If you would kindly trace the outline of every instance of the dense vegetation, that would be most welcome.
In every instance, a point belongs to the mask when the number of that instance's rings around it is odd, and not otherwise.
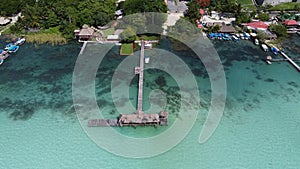
[[[11,29],[12,33],[31,28],[35,28],[43,30],[46,30],[50,28],[58,28],[56,33],[61,33],[68,39],[72,38],[74,29],[80,27],[85,24],[96,26],[101,26],[106,24],[111,21],[114,17],[115,5],[115,0],[56,0],[38,0],[40,1],[31,4],[27,4],[22,7],[22,15],[24,16],[22,19],[20,18],[16,25],[12,26]]]
[[[49,29],[52,34],[60,34],[69,39],[73,38],[73,33],[74,29],[80,28],[83,24],[87,24],[91,26],[104,26],[115,18],[116,5],[115,4],[116,0],[39,0],[36,2],[35,0],[28,3],[17,2],[19,4],[23,4],[17,7],[11,2],[8,9],[1,13],[6,14],[16,13],[21,10],[24,17],[20,18],[16,24],[10,28],[11,33],[19,33],[22,31],[33,29],[38,29],[42,33],[44,32],[49,33]],[[126,2],[122,2],[119,6],[127,16],[134,13],[155,12],[160,12],[167,13],[167,7],[163,0],[151,0],[147,1],[133,0],[126,0]],[[149,23],[153,22],[153,16],[149,17],[139,15],[132,20],[133,27],[126,30],[127,34],[136,33],[137,30],[144,30],[145,23]],[[166,18],[156,18],[155,23],[158,19],[162,25]],[[1,3],[1,8],[3,7]]]
[[[282,3],[272,7],[271,5],[268,10],[277,11],[284,11],[293,10],[300,11],[300,4],[298,3],[292,2],[288,2],[286,3]]]
[[[167,17],[167,16],[162,13],[167,13],[167,7],[163,0],[149,0],[145,1],[137,0],[125,0],[127,1],[123,2],[119,5],[119,8],[123,10],[124,14],[126,15],[123,19],[123,20],[119,22],[118,27],[119,28],[125,29],[123,33],[121,35],[123,42],[131,42],[139,38],[135,35],[142,34],[145,32],[154,33],[152,34],[160,33],[163,31],[162,26],[165,21],[166,21]],[[145,13],[147,12],[157,12],[161,14],[149,13]]]
[[[36,0],[1,0],[0,9],[0,16],[11,16],[20,12],[24,6],[25,7],[27,5],[32,5],[34,4]]]

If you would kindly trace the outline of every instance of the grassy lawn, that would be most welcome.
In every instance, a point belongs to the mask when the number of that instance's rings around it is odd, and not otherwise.
[[[241,4],[243,7],[243,5],[247,5],[252,4],[253,6],[252,0],[237,0],[237,2]]]
[[[104,35],[104,37],[107,37],[107,35],[113,35],[115,31],[115,29],[114,28],[110,28],[102,31]]]
[[[123,43],[121,47],[120,55],[132,55],[133,53],[133,43],[127,43],[129,44]]]
[[[254,5],[250,5],[252,4],[248,5],[244,5],[243,8],[244,9],[250,11],[256,10],[258,8]]]
[[[290,2],[286,2],[288,3],[282,3],[272,7],[273,8],[268,9],[271,10],[279,10],[277,11],[284,10],[282,11],[289,10],[299,10],[300,8],[300,4],[298,3]]]

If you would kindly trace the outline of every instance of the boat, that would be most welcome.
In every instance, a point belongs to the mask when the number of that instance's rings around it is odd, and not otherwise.
[[[149,63],[150,61],[150,56],[145,56],[145,63]]]
[[[14,45],[18,45],[19,46],[24,44],[26,40],[23,36],[22,38],[18,38],[18,39],[14,44]]]
[[[255,45],[259,45],[259,43],[258,39],[255,39],[254,41]]]
[[[300,35],[300,32],[297,32],[298,35]]]
[[[14,52],[14,53],[18,51],[19,47],[20,46],[16,46],[12,45],[9,49],[8,47],[8,52],[10,53]]]
[[[246,33],[244,33],[244,36],[245,40],[249,40],[250,38],[250,34]]]
[[[266,63],[270,65],[271,63],[272,65],[272,62],[268,60],[266,60]]]
[[[231,38],[229,34],[225,34],[222,38],[224,40],[231,40]]]
[[[272,47],[271,50],[275,55],[277,55],[279,51],[276,47]]]
[[[14,46],[13,43],[10,43],[6,45],[5,50],[8,50],[10,47]]]
[[[266,61],[267,64],[272,64],[271,59],[272,61],[272,57],[271,56],[267,56]]]
[[[0,59],[4,59],[3,60],[7,58],[9,56],[8,52],[4,50],[0,50]]]
[[[269,50],[267,45],[266,44],[262,44],[261,46],[264,51],[267,52]]]
[[[0,65],[2,65],[4,61],[4,59],[0,59]]]
[[[233,35],[232,38],[232,40],[236,42],[237,41],[239,40],[238,36],[237,38],[236,35]]]
[[[240,34],[240,38],[244,40],[245,39],[243,34]]]

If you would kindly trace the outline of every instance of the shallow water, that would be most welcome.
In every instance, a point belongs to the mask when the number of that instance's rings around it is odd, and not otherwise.
[[[272,53],[266,53],[249,41],[229,42],[213,41],[223,63],[227,80],[227,100],[224,115],[221,122],[213,136],[204,144],[198,144],[199,133],[206,118],[210,100],[210,83],[206,72],[201,62],[190,51],[174,51],[171,44],[165,40],[157,47],[174,52],[186,62],[194,74],[199,86],[202,107],[192,130],[182,142],[168,152],[151,158],[141,159],[132,159],[116,156],[100,148],[88,137],[79,124],[72,106],[72,73],[81,45],[76,43],[60,46],[24,44],[17,53],[9,57],[0,68],[0,87],[1,91],[0,100],[0,131],[1,135],[0,144],[0,168],[94,168],[94,167],[106,169],[117,168],[183,168],[187,169],[204,168],[299,168],[300,144],[300,104],[300,77],[299,72],[286,62],[268,65],[261,60]],[[110,94],[111,87],[110,82],[115,69],[126,57],[119,56],[118,47],[114,47],[100,65],[95,83],[96,87],[95,91],[98,105],[104,112],[104,117],[116,117],[118,113],[111,102],[112,98]],[[173,97],[178,90],[169,75],[160,71],[147,70],[145,74],[146,78],[144,83],[147,96],[152,89],[160,89],[169,94],[169,99],[176,104],[177,97]],[[133,137],[148,137],[163,132],[165,128],[140,127],[115,129],[121,133]],[[299,36],[292,36],[285,46],[286,53],[293,57],[298,57],[300,47]],[[130,91],[131,104],[135,105],[136,83],[137,77],[131,82]],[[169,107],[171,122],[178,117],[177,109]],[[145,101],[145,109],[149,108],[149,102]],[[1,41],[0,45],[4,47],[5,43]]]

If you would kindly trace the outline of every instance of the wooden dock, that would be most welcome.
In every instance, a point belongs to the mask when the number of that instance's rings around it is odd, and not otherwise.
[[[282,51],[278,51],[293,65],[299,72],[300,70],[300,66],[295,63],[292,59],[283,52]]]
[[[119,126],[118,119],[93,119],[88,122],[88,127],[115,127]]]
[[[85,49],[88,42],[86,41],[84,41],[84,43],[80,51],[80,55],[82,55]]]
[[[163,126],[168,125],[168,112],[164,111],[159,112],[161,113],[153,114],[147,114],[143,113],[143,88],[144,68],[144,64],[145,56],[144,58],[145,44],[145,40],[141,40],[136,42],[141,44],[140,59],[139,67],[135,67],[134,70],[135,74],[139,75],[139,82],[138,97],[137,110],[135,113],[131,114],[120,114],[118,118],[114,119],[93,119],[88,121],[88,127],[115,127],[132,126],[136,127],[137,126],[153,126],[157,127],[159,125]],[[146,41],[148,43],[153,43],[158,41]],[[85,46],[84,44],[83,49]]]
[[[141,44],[140,59],[139,76],[139,82],[138,86],[139,86],[138,92],[138,96],[137,111],[138,114],[143,113],[142,111],[143,95],[143,84],[144,68],[144,46],[145,44],[143,40],[142,39]]]

